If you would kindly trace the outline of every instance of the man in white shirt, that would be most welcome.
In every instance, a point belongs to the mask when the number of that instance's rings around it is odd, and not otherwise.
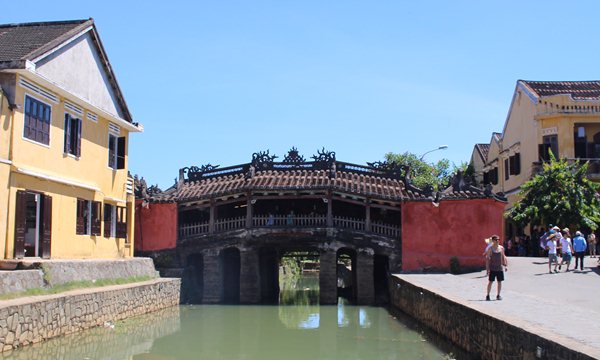
[[[552,274],[552,264],[554,261],[555,265],[554,268],[554,272],[558,272],[557,268],[558,266],[557,251],[556,236],[556,232],[555,230],[551,230],[550,234],[548,237],[546,244],[546,248],[548,251],[548,257],[549,273]]]

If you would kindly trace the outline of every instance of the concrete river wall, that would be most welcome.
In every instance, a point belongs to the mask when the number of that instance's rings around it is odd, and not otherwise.
[[[570,348],[553,341],[553,337],[547,338],[525,330],[515,324],[510,323],[463,304],[458,303],[403,279],[391,275],[389,282],[391,305],[410,316],[468,352],[473,358],[498,360],[503,359],[562,359],[589,360],[594,359],[574,349]]]

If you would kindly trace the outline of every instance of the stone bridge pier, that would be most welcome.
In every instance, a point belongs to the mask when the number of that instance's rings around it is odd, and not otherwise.
[[[201,284],[199,288],[201,302],[207,304],[230,303],[252,304],[269,303],[277,303],[279,291],[279,260],[286,253],[280,249],[255,247],[239,245],[217,250],[204,250],[201,255],[195,254],[190,261],[196,261],[202,264],[198,276]],[[373,304],[375,300],[375,260],[374,251],[369,248],[353,249],[328,247],[319,250],[319,284],[320,304],[337,304],[341,282],[355,304],[365,305]],[[347,267],[339,263],[340,254],[347,254],[351,261],[351,265]],[[197,264],[187,263],[188,267],[200,268]]]

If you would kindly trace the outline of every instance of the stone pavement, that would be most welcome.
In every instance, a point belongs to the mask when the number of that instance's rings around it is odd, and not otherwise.
[[[496,283],[492,288],[491,294],[492,301],[485,301],[487,278],[485,271],[460,275],[440,274],[399,274],[395,276],[460,304],[488,314],[506,322],[554,341],[562,345],[579,351],[591,357],[600,359],[600,267],[597,267],[597,259],[586,256],[584,271],[565,271],[565,265],[560,273],[548,274],[547,258],[509,257],[508,270],[505,275],[502,291],[503,300],[496,301]]]

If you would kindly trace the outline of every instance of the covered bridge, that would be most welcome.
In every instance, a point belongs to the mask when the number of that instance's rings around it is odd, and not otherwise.
[[[162,192],[155,187],[148,188],[138,180],[138,204],[136,223],[136,254],[154,257],[158,267],[180,269],[185,282],[194,285],[195,291],[189,298],[196,302],[213,303],[258,303],[275,301],[278,293],[278,270],[281,257],[289,253],[309,253],[319,257],[320,303],[336,303],[339,289],[340,256],[351,260],[349,288],[351,299],[361,304],[373,304],[378,292],[387,290],[387,275],[391,272],[405,271],[448,270],[452,256],[456,256],[462,266],[478,267],[483,265],[483,238],[502,231],[504,200],[489,191],[473,187],[458,175],[445,191],[434,192],[432,186],[421,190],[411,184],[407,166],[377,162],[366,166],[337,161],[335,153],[321,150],[308,161],[293,147],[280,163],[268,151],[253,154],[251,163],[222,168],[210,165],[182,168],[176,185]]]

